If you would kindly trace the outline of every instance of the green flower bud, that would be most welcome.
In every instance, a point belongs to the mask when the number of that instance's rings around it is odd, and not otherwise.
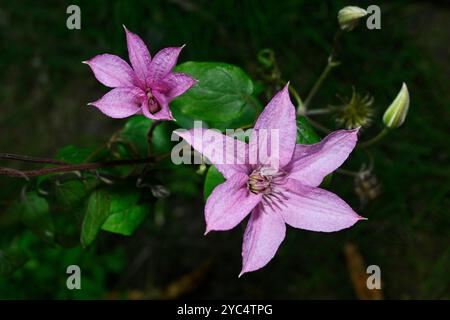
[[[355,6],[348,6],[341,9],[338,13],[338,21],[341,29],[345,31],[350,31],[354,29],[357,25],[360,19],[365,16],[367,15],[367,11],[359,7]]]
[[[392,129],[397,128],[401,126],[405,120],[409,108],[410,100],[408,89],[404,82],[400,91],[397,96],[385,112],[383,116],[383,121],[386,127]]]

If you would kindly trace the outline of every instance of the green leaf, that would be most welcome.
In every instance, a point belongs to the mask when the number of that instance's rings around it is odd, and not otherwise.
[[[69,208],[73,208],[77,206],[84,200],[89,196],[90,192],[100,183],[97,179],[91,178],[92,179],[80,180],[71,180],[67,181],[55,186],[55,190],[57,203],[63,207]]]
[[[149,210],[149,204],[138,204],[139,197],[139,193],[130,191],[126,192],[121,191],[111,195],[110,214],[107,219],[102,225],[102,229],[109,232],[116,233],[128,236],[132,235],[137,228],[143,221],[147,215]]]
[[[299,144],[312,144],[316,143],[320,141],[320,137],[317,134],[314,129],[305,117],[301,116],[297,117],[297,141],[295,141]]]
[[[148,153],[148,132],[154,120],[152,120],[140,115],[138,115],[130,118],[125,125],[120,135],[123,138],[136,149],[140,156],[145,157]],[[171,130],[168,122],[161,123],[154,129],[152,137],[152,151],[156,153],[161,153],[170,152],[171,148],[170,137]]]
[[[89,246],[95,239],[101,227],[108,217],[110,210],[110,196],[106,191],[102,190],[95,190],[90,196],[88,201],[86,213],[82,224],[81,237],[81,243],[83,247]]]
[[[65,162],[73,164],[77,164],[85,162],[91,155],[95,150],[95,148],[91,147],[83,147],[83,148],[72,146],[74,145],[68,145],[59,150],[56,155],[55,158],[61,161],[65,161]]]
[[[229,64],[208,62],[186,62],[174,68],[178,72],[183,72],[189,74],[199,81],[198,83],[185,93],[172,102],[171,105],[176,115],[178,112],[190,118],[205,121],[211,127],[221,129],[237,127],[253,123],[257,109],[261,108],[253,95],[254,91],[254,86],[249,76],[240,68]]]
[[[27,192],[23,201],[17,203],[16,209],[19,214],[22,221],[30,230],[40,238],[46,241],[53,241],[54,237],[55,229],[53,221],[49,211],[49,206],[46,199],[41,197],[35,192]]]
[[[217,186],[225,181],[225,179],[221,173],[217,170],[215,166],[210,166],[210,167],[207,172],[204,185],[204,196],[205,202],[216,186]]]

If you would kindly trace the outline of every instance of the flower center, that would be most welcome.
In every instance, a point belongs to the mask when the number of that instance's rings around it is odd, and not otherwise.
[[[158,103],[156,99],[152,94],[150,90],[148,92],[147,90],[148,108],[148,109],[151,114],[154,114],[161,110],[161,108]]]
[[[263,167],[254,170],[251,174],[247,183],[248,188],[252,193],[257,194],[262,193],[266,195],[270,194],[273,188],[272,187],[273,184],[276,184],[276,178],[280,177],[280,172],[271,168]]]
[[[279,186],[284,183],[284,179],[287,173],[271,168],[263,167],[254,170],[250,175],[247,184],[249,191],[255,194],[262,194],[262,199],[264,204],[270,207],[274,210],[280,210],[284,204],[285,200],[289,197],[283,193],[283,188]]]
[[[257,194],[261,193],[262,191],[265,195],[266,194],[270,193],[270,178],[262,175],[260,171],[256,170],[250,175],[248,182],[247,183],[248,188],[252,193]]]

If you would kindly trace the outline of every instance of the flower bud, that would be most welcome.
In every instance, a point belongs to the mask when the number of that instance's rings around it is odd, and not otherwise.
[[[392,129],[397,128],[401,126],[405,120],[406,116],[408,112],[410,100],[409,93],[407,87],[404,82],[400,91],[397,96],[385,112],[383,116],[383,121],[386,127]]]
[[[338,13],[338,21],[341,29],[345,31],[350,31],[354,29],[357,25],[360,19],[365,16],[367,15],[367,11],[359,7],[355,6],[348,6],[341,9]]]

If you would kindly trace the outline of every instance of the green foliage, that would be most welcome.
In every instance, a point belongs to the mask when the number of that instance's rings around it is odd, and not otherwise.
[[[302,116],[298,116],[300,117],[297,117],[297,141],[295,141],[299,144],[313,144],[319,142],[320,140],[319,136],[317,134],[314,129],[311,125],[306,119],[306,118]]]
[[[88,201],[86,213],[83,221],[81,233],[81,243],[83,247],[89,246],[95,239],[101,227],[108,217],[110,213],[110,195],[106,191],[102,190],[95,190],[90,196]]]
[[[253,83],[249,76],[241,69],[235,66],[223,63],[201,62],[186,62],[176,67],[176,71],[186,73],[191,75],[199,81],[195,86],[171,103],[173,109],[192,119],[205,121],[211,127],[221,129],[239,127],[253,123],[256,113],[259,109],[259,104],[253,95],[254,91]]]
[[[111,196],[110,210],[109,215],[103,224],[101,229],[109,232],[116,233],[128,236],[132,235],[139,225],[143,222],[149,211],[149,207],[148,203],[142,204],[138,203],[139,199],[139,193],[135,191],[120,190],[119,192],[112,193]]]
[[[123,139],[125,143],[130,144],[132,149],[141,157],[144,157],[148,155],[148,144],[147,135],[151,126],[154,121],[138,114],[128,119],[123,129],[120,133],[119,137]],[[169,122],[165,122],[158,125],[154,130],[152,136],[152,152],[157,154],[161,153],[170,152],[171,148],[170,137],[171,131]]]

